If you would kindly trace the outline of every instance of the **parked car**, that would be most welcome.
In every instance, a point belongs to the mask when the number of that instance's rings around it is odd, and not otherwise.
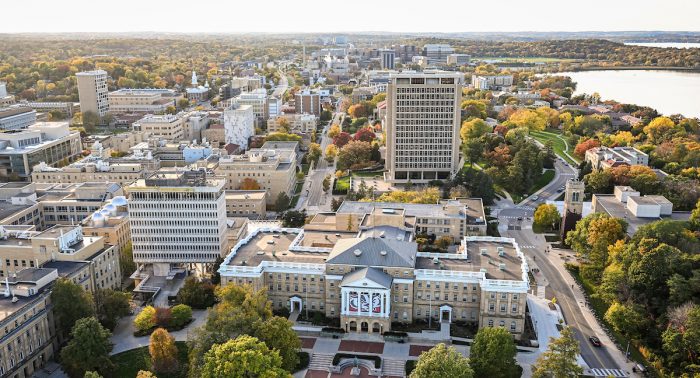
[[[537,201],[539,198],[538,196],[534,196],[530,199],[533,201]]]
[[[595,336],[590,336],[589,339],[592,345],[596,347],[601,347],[602,345],[600,339]]]

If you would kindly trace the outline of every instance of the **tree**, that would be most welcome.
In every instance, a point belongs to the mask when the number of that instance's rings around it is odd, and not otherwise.
[[[521,369],[516,362],[515,358],[517,351],[512,335],[504,328],[500,327],[492,328],[483,328],[478,331],[470,350],[470,364],[474,371],[475,376],[480,377],[490,377],[517,378],[521,376]]]
[[[330,175],[326,175],[323,180],[322,184],[323,190],[324,192],[328,192],[328,191],[330,188],[331,179]]]
[[[94,371],[86,371],[83,377],[84,378],[104,378],[100,374]]]
[[[356,140],[367,142],[371,142],[375,140],[376,139],[376,135],[371,127],[366,127],[358,130],[354,135],[353,139]]]
[[[326,148],[325,153],[325,158],[328,163],[332,163],[334,161],[338,154],[339,150],[337,146],[333,144],[329,144]]]
[[[577,357],[580,351],[578,342],[575,338],[571,327],[565,327],[561,332],[560,338],[550,338],[549,348],[541,355],[533,366],[533,378],[567,378],[580,376],[583,372],[583,368],[577,364]]]
[[[196,309],[205,309],[214,305],[216,299],[215,296],[214,285],[205,281],[200,281],[196,278],[192,276],[187,277],[183,286],[179,291],[177,297],[178,302]]]
[[[341,132],[341,129],[339,125],[337,124],[333,124],[330,128],[328,132],[328,137],[332,139],[333,139],[338,136]]]
[[[180,109],[184,109],[190,106],[190,101],[184,98],[182,98],[177,101],[177,107]]]
[[[307,155],[307,160],[310,164],[312,162],[315,164],[317,164],[320,157],[321,157],[322,153],[321,146],[317,143],[310,143],[309,148]]]
[[[487,104],[483,101],[470,99],[462,101],[461,107],[467,118],[468,117],[472,117],[484,119],[487,117]]]
[[[95,317],[86,317],[76,321],[71,331],[71,340],[61,351],[61,361],[62,365],[68,374],[73,377],[83,377],[87,371],[94,371],[104,374],[110,373],[113,365],[109,357],[109,353],[112,349],[112,345],[110,341],[111,333],[101,325]]]
[[[540,204],[537,208],[534,214],[534,224],[542,228],[547,228],[556,229],[561,221],[561,217],[557,208],[555,205],[547,204]]]
[[[262,342],[252,336],[242,335],[223,344],[216,344],[204,355],[204,363],[201,370],[201,377],[206,378],[231,377],[263,377],[270,378],[279,377],[281,378],[290,376],[282,367],[283,362],[277,350],[271,350]]]
[[[487,133],[491,131],[491,127],[487,124],[482,119],[478,118],[474,118],[474,119],[463,122],[461,126],[460,132],[460,136],[463,143],[470,139],[474,139],[478,138]]]
[[[278,213],[279,212],[283,211],[289,208],[291,200],[290,199],[286,192],[280,192],[277,197],[275,201],[275,209]]]
[[[177,355],[178,351],[176,346],[174,337],[169,334],[168,331],[162,328],[158,328],[151,334],[149,342],[149,353],[151,358],[152,368],[157,372],[172,372],[177,370],[178,364]]]
[[[301,347],[301,343],[297,334],[292,328],[292,323],[285,318],[275,316],[264,321],[258,321],[254,327],[255,331],[254,336],[266,344],[268,348],[277,351],[282,359],[282,369],[292,372],[299,361],[298,352]]]
[[[65,278],[58,278],[51,293],[51,301],[53,305],[53,312],[57,322],[57,329],[62,336],[67,336],[78,319],[89,317],[95,315],[94,304],[91,296],[80,286]]]
[[[685,131],[683,128],[676,125],[673,120],[667,117],[656,117],[647,126],[643,128],[643,132],[647,135],[647,140],[651,143],[658,144],[665,140],[671,140],[676,134],[684,135]]]
[[[152,306],[147,306],[134,318],[134,325],[137,330],[142,331],[147,331],[155,327],[156,325],[155,317],[156,313],[156,309]]]
[[[100,323],[108,329],[113,330],[119,318],[126,316],[130,313],[130,305],[129,301],[130,297],[128,293],[116,291],[111,289],[97,289],[94,294],[94,302],[95,304],[97,317],[100,321]]]
[[[484,148],[483,143],[478,139],[468,139],[463,145],[463,153],[470,165],[477,163],[482,156]]]
[[[299,142],[301,141],[301,137],[300,135],[284,133],[282,132],[276,132],[274,133],[270,133],[265,137],[265,141],[294,141]]]
[[[578,157],[582,159],[584,158],[586,151],[587,151],[593,148],[601,146],[600,145],[600,141],[596,139],[588,139],[586,140],[581,142],[576,145],[574,150],[574,154]]]
[[[509,127],[524,128],[531,130],[544,130],[550,122],[546,115],[539,114],[535,111],[526,108],[522,108],[513,113],[504,124]]]
[[[239,190],[260,190],[260,186],[258,182],[254,179],[250,178],[245,178],[241,183]]]
[[[593,213],[578,221],[574,230],[570,231],[567,235],[566,242],[576,252],[587,259],[588,263],[583,267],[592,269],[581,271],[586,278],[592,279],[597,283],[600,279],[603,271],[608,261],[608,254],[609,246],[613,245],[619,240],[624,239],[626,234],[627,224],[624,220],[612,217],[603,213]]]
[[[377,198],[377,202],[390,202],[409,203],[430,204],[434,204],[439,202],[441,195],[440,190],[434,187],[430,187],[423,190],[410,190],[386,192]]]
[[[192,309],[190,306],[183,304],[179,304],[171,308],[171,314],[172,318],[171,322],[173,327],[182,327],[192,320]]]
[[[287,119],[283,117],[279,117],[277,120],[277,124],[280,130],[284,133],[290,133],[290,123]]]
[[[167,114],[176,114],[177,112],[177,110],[175,106],[170,105],[166,107],[165,112]]]
[[[157,378],[153,373],[149,371],[139,370],[139,372],[137,374],[136,378]]]
[[[349,169],[356,165],[368,164],[371,158],[372,150],[371,144],[367,142],[357,141],[352,141],[340,149],[337,160],[337,167],[342,170]]]
[[[453,242],[452,237],[444,235],[436,239],[435,244],[437,247],[443,250],[446,250],[449,246],[453,244]]]
[[[447,347],[444,343],[440,343],[428,351],[421,354],[415,368],[410,374],[410,378],[445,378],[450,377],[471,378],[475,375],[469,364],[469,360],[463,356],[453,347]]]
[[[333,144],[334,144],[339,148],[341,148],[347,144],[352,140],[352,138],[349,133],[345,132],[340,132],[333,140]]]
[[[609,170],[603,170],[601,171],[591,172],[584,177],[584,181],[586,185],[586,191],[595,194],[602,194],[611,193],[613,189],[612,175]]]
[[[644,315],[641,311],[644,311],[638,306],[632,305],[628,305],[615,301],[607,310],[604,316],[605,320],[610,323],[610,324],[614,330],[624,335],[633,339],[639,339],[642,334],[648,329]]]
[[[296,228],[301,227],[306,223],[306,214],[305,210],[300,211],[290,210],[285,212],[282,216],[283,226],[286,227]]]

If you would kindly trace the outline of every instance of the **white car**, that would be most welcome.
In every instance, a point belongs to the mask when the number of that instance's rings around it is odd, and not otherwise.
[[[533,201],[537,201],[539,198],[538,196],[534,196],[530,199]]]

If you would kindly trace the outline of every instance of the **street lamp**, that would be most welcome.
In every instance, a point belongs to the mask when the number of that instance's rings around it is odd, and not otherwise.
[[[429,329],[431,329],[432,319],[432,297],[433,296],[429,295]]]

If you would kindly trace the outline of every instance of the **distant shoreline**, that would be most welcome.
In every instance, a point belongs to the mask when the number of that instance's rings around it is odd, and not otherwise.
[[[594,67],[579,67],[567,69],[567,71],[579,72],[582,71],[615,71],[638,70],[661,71],[675,71],[692,72],[696,72],[700,73],[700,68],[688,67],[670,67],[648,66],[615,66],[611,67],[601,66]]]

